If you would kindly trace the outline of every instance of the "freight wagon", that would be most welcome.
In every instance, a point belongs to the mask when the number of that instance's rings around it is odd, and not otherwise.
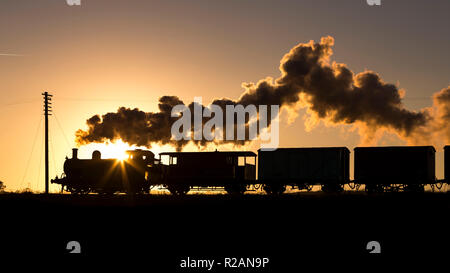
[[[323,191],[334,192],[343,190],[343,185],[349,183],[349,159],[350,151],[345,147],[327,147],[325,148],[282,148],[272,151],[259,150],[258,157],[258,182],[264,185],[265,191],[269,193],[283,193],[288,185],[294,188],[310,190],[314,185],[321,185]]]
[[[160,153],[161,160],[164,156],[169,156],[168,165],[162,165],[162,181],[157,181],[156,184],[161,184],[174,194],[185,194],[192,188],[202,189],[209,188],[223,188],[229,193],[242,193],[246,191],[248,185],[256,183],[256,154],[252,152],[244,151],[220,152],[216,151],[214,152],[170,152]]]
[[[393,146],[391,147],[356,147],[354,150],[354,174],[355,184],[365,185],[367,192],[377,192],[389,190],[397,190],[402,189],[410,191],[423,191],[426,184],[434,184],[437,182],[435,174],[435,149],[431,146]]]
[[[450,184],[450,146],[445,146],[444,149],[444,182],[448,184]]]

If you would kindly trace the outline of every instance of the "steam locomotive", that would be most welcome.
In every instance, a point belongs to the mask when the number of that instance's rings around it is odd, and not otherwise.
[[[138,149],[127,151],[128,159],[122,161],[115,159],[101,159],[100,151],[94,151],[91,159],[78,159],[78,149],[73,149],[72,159],[65,158],[63,177],[55,178],[51,182],[62,186],[62,189],[75,194],[85,194],[89,193],[108,194],[118,193],[139,194],[147,193],[154,187],[164,188],[176,195],[184,195],[193,189],[200,190],[224,190],[231,194],[241,194],[249,190],[257,190],[261,188],[268,194],[281,194],[288,188],[310,191],[313,186],[320,186],[323,192],[342,192],[345,184],[356,190],[363,184],[367,192],[397,191],[401,190],[418,192],[423,191],[426,184],[439,188],[450,180],[450,146],[445,146],[445,180],[437,180],[435,174],[435,149],[431,146],[411,146],[397,147],[355,147],[354,152],[354,180],[350,181],[350,150],[344,147],[304,148],[281,148],[271,151],[258,149],[258,154],[249,151],[213,152],[161,152],[158,159],[151,151]]]

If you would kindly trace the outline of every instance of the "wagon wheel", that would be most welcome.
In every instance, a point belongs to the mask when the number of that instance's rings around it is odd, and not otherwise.
[[[175,187],[171,185],[167,186],[167,188],[172,195],[177,195],[176,187]]]
[[[88,188],[80,188],[79,191],[81,195],[85,195],[89,193],[90,191],[90,189]]]
[[[275,192],[274,193],[278,195],[283,194],[286,190],[286,186],[282,185],[280,186],[275,188]]]
[[[190,187],[185,185],[181,186],[179,186],[178,191],[178,195],[185,195],[190,191]]]
[[[394,185],[380,185],[380,191],[381,189],[385,192],[396,192],[398,191],[398,187]]]
[[[382,190],[382,186],[375,184],[376,185],[372,184],[367,185],[366,183],[365,190],[369,193],[373,193],[380,192],[380,187]]]
[[[232,184],[234,185],[229,185],[225,186],[225,191],[229,194],[242,194],[247,190],[247,186],[243,184]]]
[[[170,185],[172,186],[168,186],[167,188],[172,195],[180,195],[180,192],[178,186],[174,185]]]
[[[424,190],[424,185],[422,184],[410,184],[405,187],[405,191],[412,192],[423,192]]]
[[[264,190],[265,190],[267,194],[278,195],[283,194],[286,189],[287,188],[283,185],[271,184],[267,184],[264,186]]]
[[[110,189],[100,189],[98,192],[99,195],[106,196],[110,196],[114,194],[114,191]]]
[[[256,191],[260,191],[258,190],[262,189],[262,185],[260,184],[253,184],[253,189]]]

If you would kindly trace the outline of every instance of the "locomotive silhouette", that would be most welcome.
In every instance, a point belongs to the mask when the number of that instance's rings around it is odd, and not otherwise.
[[[78,149],[73,149],[72,159],[66,158],[63,176],[50,181],[61,185],[63,190],[76,194],[85,194],[89,193],[108,194],[120,193],[137,194],[149,193],[150,189],[156,186],[165,188],[175,195],[184,195],[192,189],[201,190],[224,190],[231,194],[241,194],[246,191],[262,188],[267,194],[282,194],[288,186],[293,189],[308,190],[317,185],[325,192],[341,192],[346,184],[355,190],[364,185],[367,192],[402,191],[424,192],[424,185],[440,188],[443,183],[448,183],[450,176],[450,146],[444,147],[445,155],[445,180],[437,180],[435,174],[435,149],[431,146],[393,146],[389,147],[355,147],[354,152],[354,180],[350,180],[349,172],[350,166],[350,150],[344,147],[304,148],[281,148],[271,151],[258,149],[258,154],[249,151],[213,152],[160,152],[158,160],[151,151],[138,149],[127,151],[128,159],[122,161],[117,159],[102,159],[99,151],[94,151],[91,159],[78,159]],[[162,163],[162,157],[168,157],[167,164]],[[255,177],[258,170],[258,179]]]

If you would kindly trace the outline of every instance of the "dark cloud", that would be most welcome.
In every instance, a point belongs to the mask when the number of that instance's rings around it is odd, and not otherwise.
[[[147,113],[136,108],[132,109],[123,107],[119,108],[116,113],[107,113],[101,116],[96,115],[87,120],[88,129],[84,131],[80,129],[76,133],[76,142],[81,145],[96,142],[100,142],[114,141],[120,139],[130,144],[151,147],[151,143],[170,144],[180,148],[185,144],[185,141],[178,141],[176,142],[171,140],[171,126],[176,121],[177,117],[171,117],[171,113],[172,107],[183,103],[180,99],[174,96],[164,96],[159,99],[159,112],[153,113]]]
[[[375,72],[367,71],[355,75],[343,64],[329,63],[329,58],[332,54],[332,48],[334,41],[332,37],[324,37],[319,44],[312,42],[305,44],[299,44],[282,58],[280,68],[282,76],[274,82],[270,79],[263,80],[256,84],[249,83],[244,85],[247,90],[242,96],[240,101],[244,103],[257,103],[261,101],[268,104],[293,105],[300,101],[302,92],[305,96],[304,102],[317,117],[337,124],[341,123],[350,124],[359,122],[374,132],[381,128],[387,128],[392,129],[401,135],[407,137],[418,127],[426,125],[429,118],[425,111],[416,112],[405,109],[401,100],[401,92],[395,85],[386,83]]]
[[[427,126],[442,127],[450,139],[450,133],[446,125],[450,118],[450,89],[443,90],[434,97],[434,110],[426,109],[419,111],[411,111],[405,108],[402,103],[403,91],[393,84],[385,83],[377,73],[370,71],[355,74],[344,64],[330,63],[334,39],[328,36],[322,38],[320,42],[301,43],[294,47],[281,59],[280,66],[281,75],[278,79],[267,78],[255,83],[243,83],[244,92],[237,101],[226,98],[213,100],[212,104],[219,105],[223,110],[228,105],[280,105],[280,107],[292,107],[300,103],[308,108],[313,115],[312,118],[335,124],[353,124],[360,127],[360,134],[372,135],[381,129],[387,129],[406,139],[425,134]],[[82,144],[120,139],[128,143],[150,147],[152,143],[171,144],[180,149],[187,141],[180,142],[171,140],[171,127],[176,118],[170,117],[172,106],[184,103],[175,96],[165,96],[160,98],[159,107],[160,113],[146,113],[137,109],[119,108],[117,113],[108,113],[102,116],[95,115],[87,121],[88,131],[77,130],[77,143]],[[194,142],[200,146],[206,145],[208,141],[203,140]],[[246,141],[232,142],[239,145]],[[193,111],[193,102],[188,107]],[[248,118],[245,125],[248,132]],[[202,118],[204,123],[210,118]]]

